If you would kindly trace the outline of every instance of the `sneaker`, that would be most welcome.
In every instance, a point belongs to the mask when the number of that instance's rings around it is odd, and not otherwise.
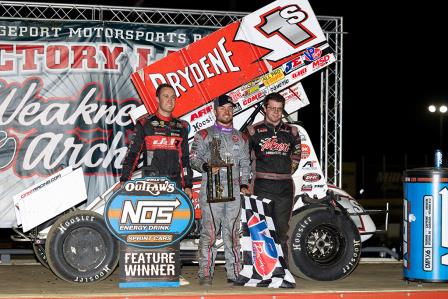
[[[209,278],[203,277],[205,278],[198,278],[199,284],[199,285],[203,286],[201,285],[206,286],[211,286],[212,284],[212,280],[213,279]]]

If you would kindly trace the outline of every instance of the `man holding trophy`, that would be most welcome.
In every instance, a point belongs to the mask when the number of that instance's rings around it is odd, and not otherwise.
[[[216,240],[220,233],[224,242],[227,277],[229,283],[235,281],[241,269],[239,232],[240,224],[240,211],[241,205],[240,192],[246,195],[251,195],[248,188],[250,172],[250,160],[247,136],[233,128],[233,111],[234,105],[231,98],[226,95],[221,95],[213,101],[216,122],[214,126],[200,131],[195,135],[190,154],[190,161],[192,168],[202,173],[202,182],[200,194],[200,204],[202,217],[201,222],[202,229],[199,245],[199,272],[198,277],[200,285],[211,285],[214,272],[214,264],[217,252]]]

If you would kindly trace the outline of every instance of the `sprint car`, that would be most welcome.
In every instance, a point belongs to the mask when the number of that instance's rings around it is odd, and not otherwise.
[[[361,242],[368,240],[377,229],[369,214],[355,199],[341,189],[327,184],[312,144],[306,130],[298,124],[291,124],[298,127],[302,140],[302,158],[299,167],[293,177],[296,186],[295,203],[289,229],[289,269],[296,276],[307,279],[321,281],[329,281],[343,278],[350,274],[358,265],[361,254]],[[37,258],[44,266],[48,267],[61,279],[75,283],[87,283],[100,281],[110,275],[118,264],[119,256],[119,243],[108,230],[102,216],[105,204],[112,194],[113,186],[86,206],[81,205],[85,199],[81,191],[77,196],[75,190],[80,190],[85,186],[76,186],[73,192],[67,192],[76,180],[74,177],[66,180],[54,180],[54,184],[62,184],[57,188],[50,188],[52,184],[47,184],[38,191],[42,200],[58,197],[58,203],[53,205],[41,204],[37,201],[32,209],[26,207],[25,203],[16,202],[16,213],[19,226],[13,229],[19,234],[14,239],[31,241]],[[184,261],[194,260],[197,252],[200,230],[200,208],[197,201],[200,184],[200,178],[197,173],[193,190],[196,222],[189,235],[181,241],[181,256]],[[56,177],[78,176],[78,182],[82,182],[82,171],[78,169],[73,171],[69,167],[45,179],[50,182]],[[141,171],[136,171],[133,178],[141,177]],[[58,195],[55,190],[60,190]]]

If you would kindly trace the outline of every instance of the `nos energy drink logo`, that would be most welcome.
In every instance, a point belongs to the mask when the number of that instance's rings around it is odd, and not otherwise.
[[[165,178],[146,178],[126,182],[121,189],[114,193],[107,203],[105,209],[105,220],[110,231],[121,241],[132,246],[144,248],[159,248],[168,246],[176,242],[181,240],[190,229],[194,219],[194,210],[191,201],[188,196],[176,187],[175,183]]]
[[[269,231],[267,225],[265,221],[261,221],[254,215],[248,220],[248,226],[252,240],[253,247],[252,252],[252,256],[253,264],[257,272],[263,277],[271,275],[276,266],[278,259],[278,254],[275,242],[273,238],[269,235]]]

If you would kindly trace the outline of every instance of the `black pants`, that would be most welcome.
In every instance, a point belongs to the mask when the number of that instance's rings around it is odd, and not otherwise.
[[[280,244],[281,244],[285,260],[286,262],[288,258],[288,249],[287,244],[288,238],[287,234],[289,229],[289,223],[291,216],[293,205],[294,187],[292,179],[290,180],[278,180],[256,179],[254,183],[254,195],[263,198],[267,198],[273,201],[272,215],[275,227]]]

